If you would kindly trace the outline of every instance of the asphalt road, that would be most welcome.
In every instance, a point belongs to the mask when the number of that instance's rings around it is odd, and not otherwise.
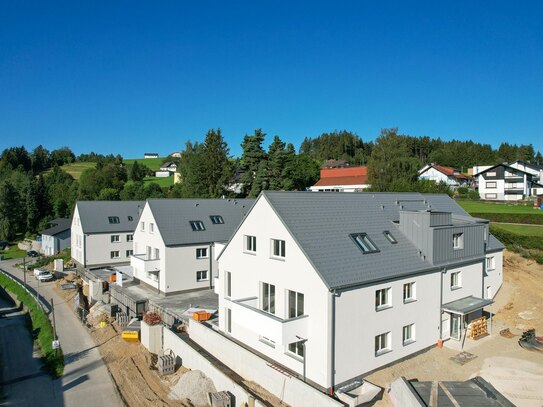
[[[52,297],[55,307],[55,314],[57,334],[64,353],[65,368],[63,377],[55,381],[59,393],[63,396],[61,405],[78,407],[95,406],[118,406],[122,404],[111,378],[97,348],[97,345],[71,309],[71,304],[67,304],[62,298],[57,295],[54,289],[54,282],[41,283],[39,285],[39,294],[46,306],[50,308],[50,301]],[[0,261],[0,268],[23,281],[23,271],[12,266],[19,261],[10,260]],[[28,285],[38,291],[38,283],[31,273],[27,273],[26,280]],[[28,387],[27,391],[32,391],[32,387]],[[28,405],[43,405],[42,403]]]

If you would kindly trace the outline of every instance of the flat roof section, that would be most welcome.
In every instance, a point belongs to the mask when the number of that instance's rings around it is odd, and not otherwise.
[[[445,311],[450,312],[461,315],[465,315],[477,310],[484,308],[484,307],[493,303],[493,301],[489,299],[485,299],[469,296],[464,298],[444,304],[441,308]]]

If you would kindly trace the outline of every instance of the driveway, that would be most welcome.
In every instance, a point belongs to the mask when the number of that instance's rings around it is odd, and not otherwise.
[[[63,376],[58,381],[57,391],[61,394],[64,405],[78,407],[113,406],[122,405],[115,386],[103,361],[95,343],[85,328],[70,308],[71,304],[67,303],[57,295],[54,289],[54,282],[39,283],[39,294],[49,309],[52,298],[54,303],[57,334],[64,353],[65,367]],[[0,261],[0,268],[22,281],[23,271],[12,266],[19,261],[13,260]],[[28,272],[26,277],[27,285],[36,291],[38,290],[38,281]]]

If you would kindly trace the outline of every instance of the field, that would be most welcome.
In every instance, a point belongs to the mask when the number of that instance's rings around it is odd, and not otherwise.
[[[509,204],[489,202],[475,201],[467,201],[457,200],[456,202],[465,210],[469,213],[502,213],[525,214],[535,214],[543,216],[543,211],[535,209],[531,206],[518,204]]]
[[[174,178],[175,177],[172,176],[168,177],[148,177],[144,178],[144,184],[155,183],[156,183],[162,187],[169,187],[173,185],[174,183]]]
[[[11,244],[8,250],[0,250],[0,254],[4,260],[14,259],[18,259],[22,258],[26,255],[26,251],[18,248],[17,243],[12,243],[14,244]]]
[[[62,166],[61,165],[61,169],[65,171],[72,176],[75,180],[79,179],[83,171],[90,168],[95,168],[96,164],[97,163],[89,162],[74,162],[76,163],[66,164]]]
[[[493,228],[504,230],[513,233],[524,236],[530,236],[543,237],[543,226],[539,226],[510,224],[499,224],[493,223]]]
[[[126,164],[131,165],[136,161],[140,164],[142,164],[154,171],[158,170],[163,162],[163,161],[167,158],[163,157],[162,158],[158,158],[146,159],[142,158],[134,159],[128,159],[122,160]]]

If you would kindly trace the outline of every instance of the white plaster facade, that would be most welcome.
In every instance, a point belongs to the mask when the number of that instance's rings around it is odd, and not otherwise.
[[[432,181],[436,183],[443,182],[451,188],[468,185],[468,180],[459,180],[453,176],[447,175],[430,165],[427,165],[419,171],[419,179]]]

